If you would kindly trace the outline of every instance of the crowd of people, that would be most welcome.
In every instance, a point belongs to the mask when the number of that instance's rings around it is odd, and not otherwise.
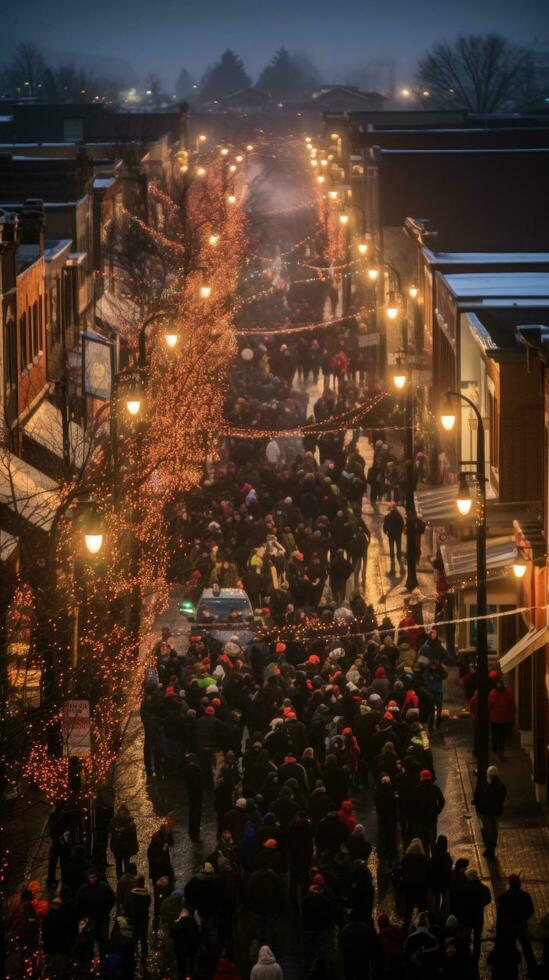
[[[232,374],[226,414],[235,426],[253,429],[257,439],[226,439],[219,462],[173,526],[185,558],[175,569],[196,603],[204,588],[246,590],[256,614],[252,629],[235,606],[221,624],[206,613],[191,624],[188,647],[176,649],[167,628],[153,648],[141,705],[146,776],[152,781],[171,781],[185,788],[188,839],[199,848],[204,814],[215,812],[216,840],[186,881],[173,861],[175,826],[165,817],[148,842],[139,841],[135,818],[124,804],[115,809],[107,788],[96,802],[95,845],[91,858],[74,839],[77,815],[70,801],[58,804],[50,819],[49,899],[36,881],[24,890],[15,913],[15,928],[28,973],[59,978],[87,976],[97,955],[101,977],[128,978],[151,971],[162,977],[283,980],[290,932],[293,957],[289,975],[318,980],[474,979],[479,976],[484,916],[493,899],[472,858],[454,858],[437,826],[446,801],[437,780],[430,738],[444,722],[444,683],[453,654],[451,635],[423,627],[421,602],[414,595],[403,609],[377,615],[365,588],[371,529],[364,517],[363,499],[388,502],[382,526],[388,542],[391,575],[403,567],[403,467],[386,442],[381,415],[368,431],[373,453],[368,463],[358,448],[359,427],[321,424],[379,396],[360,360],[351,323],[341,326],[284,340],[272,333],[248,342],[253,358],[240,360]],[[532,975],[538,968],[527,934],[534,904],[514,874],[497,902],[495,940],[486,958],[496,980],[517,977],[522,952]],[[506,788],[493,765],[476,797],[488,858],[495,854]],[[509,722],[509,695],[496,675],[491,704],[495,753],[503,754]],[[366,800],[375,809],[377,833],[371,842],[358,815]],[[474,703],[475,669],[467,662],[460,671],[464,692]],[[447,585],[437,566],[438,612],[448,609]],[[323,377],[324,391],[310,408],[306,384]],[[271,430],[291,430],[304,423],[313,431],[276,438]],[[105,879],[110,848],[117,888]],[[269,323],[270,305],[288,300],[267,298],[261,320]],[[418,443],[415,466],[425,467],[425,454]]]

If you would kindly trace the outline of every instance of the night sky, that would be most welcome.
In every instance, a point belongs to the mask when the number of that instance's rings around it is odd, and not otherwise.
[[[284,45],[291,51],[306,50],[327,81],[341,77],[345,70],[358,68],[371,60],[392,56],[397,62],[397,80],[405,82],[418,55],[434,40],[454,36],[457,32],[498,31],[519,42],[532,44],[536,39],[549,45],[549,18],[547,0],[369,0],[236,0],[37,0],[3,0],[3,55],[20,39],[37,44],[51,57],[72,55],[75,61],[79,54],[115,57],[130,63],[141,79],[151,70],[159,73],[165,85],[171,86],[181,66],[199,76],[207,63],[215,61],[223,49],[231,46],[242,56],[250,74],[255,77],[277,48]]]

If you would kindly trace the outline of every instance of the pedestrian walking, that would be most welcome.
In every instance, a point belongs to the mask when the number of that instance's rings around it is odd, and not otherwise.
[[[195,959],[200,943],[200,932],[199,927],[194,917],[186,906],[183,907],[170,929],[170,934],[173,944],[177,967],[177,980],[186,980],[193,977],[195,972]]]
[[[537,972],[537,962],[534,955],[528,933],[528,923],[534,913],[534,905],[530,893],[523,889],[520,874],[511,874],[508,878],[508,889],[498,898],[497,905],[496,936],[504,932],[518,941],[525,959],[530,976],[535,976]]]
[[[515,705],[514,694],[511,688],[504,685],[503,681],[499,679],[488,695],[488,706],[492,740],[492,750],[500,759],[504,758],[506,741],[514,723],[515,717]]]
[[[202,816],[205,778],[203,771],[199,765],[196,755],[192,753],[185,757],[184,776],[185,785],[187,793],[188,811],[188,831],[190,839],[194,843],[198,843],[200,839],[200,832]]]
[[[462,924],[467,941],[470,943],[472,938],[472,954],[474,963],[478,966],[480,955],[481,941],[484,925],[484,909],[491,903],[491,895],[490,890],[480,879],[476,869],[468,869],[465,874],[465,882],[462,895],[463,905],[460,922]]]
[[[484,855],[489,858],[493,858],[497,847],[499,827],[499,820],[502,814],[507,792],[507,788],[498,775],[497,767],[492,765],[488,767],[486,774],[486,780],[477,784],[474,797],[474,803],[480,818],[483,838],[485,846]]]
[[[97,871],[93,868],[89,869],[86,882],[78,891],[76,897],[76,905],[79,918],[88,920],[90,931],[89,937],[92,949],[97,942],[100,959],[104,960],[107,953],[108,941],[109,917],[115,902],[115,894],[106,881],[100,881]]]
[[[283,980],[283,973],[282,969],[276,960],[269,945],[262,945],[259,950],[256,964],[252,968],[250,975],[250,980]]]
[[[402,535],[404,527],[404,521],[395,503],[391,501],[388,505],[388,510],[382,525],[383,531],[387,536],[389,544],[390,564],[390,575],[394,575],[396,568],[395,562],[397,559],[401,570],[403,570],[402,553]]]
[[[139,944],[140,952],[140,961],[143,969],[146,965],[148,954],[148,933],[151,902],[151,896],[145,885],[145,879],[143,875],[139,875],[135,887],[130,891],[128,902],[128,918],[131,925],[136,952]]]
[[[111,821],[109,829],[110,837],[110,847],[115,859],[116,876],[118,880],[129,869],[130,859],[137,854],[139,849],[136,825],[126,805],[122,804]]]
[[[412,803],[417,835],[423,843],[426,855],[430,856],[434,848],[437,837],[437,825],[438,817],[444,808],[445,802],[443,794],[439,787],[434,784],[432,774],[429,769],[423,769],[420,773],[420,781],[413,794]]]

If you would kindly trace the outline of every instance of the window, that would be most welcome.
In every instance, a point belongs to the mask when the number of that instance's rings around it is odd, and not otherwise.
[[[63,120],[63,142],[82,142],[84,137],[83,134],[83,118],[68,118]]]
[[[31,328],[32,332],[31,343],[31,351],[32,359],[37,358],[40,349],[39,334],[38,300],[35,300],[32,307],[32,323]]]
[[[23,313],[19,320],[19,331],[20,353],[20,371],[22,372],[26,369],[28,362],[27,326],[27,320],[26,313]]]
[[[13,318],[6,324],[5,333],[5,372],[6,388],[12,388],[16,386],[17,380],[17,347],[16,324]]]
[[[500,426],[499,409],[499,405],[494,393],[489,388],[488,393],[489,436],[490,442],[490,464],[493,469],[499,469],[499,432]]]

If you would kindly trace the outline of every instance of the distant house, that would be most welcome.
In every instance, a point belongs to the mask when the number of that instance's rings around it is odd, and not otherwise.
[[[214,108],[218,111],[237,112],[260,112],[270,108],[272,101],[270,95],[262,90],[254,87],[249,87],[230,94],[212,102],[208,103],[208,107]]]
[[[377,92],[363,92],[358,87],[338,85],[324,87],[312,94],[311,102],[319,111],[324,112],[340,111],[344,112],[359,111],[382,111],[387,100],[385,96]]]

